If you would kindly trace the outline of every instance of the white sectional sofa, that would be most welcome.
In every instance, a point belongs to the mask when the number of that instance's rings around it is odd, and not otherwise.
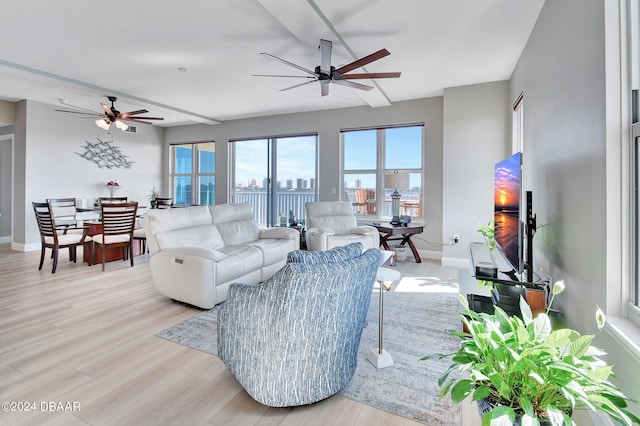
[[[226,300],[229,285],[233,282],[255,284],[267,280],[285,264],[288,252],[299,248],[299,231],[282,227],[261,229],[253,219],[253,212],[250,204],[224,204],[212,206],[199,206],[148,211],[145,215],[146,236],[150,254],[150,267],[155,287],[169,298],[207,309]]]

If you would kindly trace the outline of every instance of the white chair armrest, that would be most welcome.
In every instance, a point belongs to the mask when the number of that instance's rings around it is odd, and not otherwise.
[[[299,237],[299,233],[296,229],[284,227],[274,227],[266,229],[261,231],[259,238],[264,239],[295,239]]]
[[[325,228],[310,228],[307,230],[307,234],[308,238],[310,236],[315,237],[335,235],[335,233],[333,230]]]

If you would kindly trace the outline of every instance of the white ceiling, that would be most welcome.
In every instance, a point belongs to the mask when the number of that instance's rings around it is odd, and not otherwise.
[[[239,118],[364,105],[377,107],[400,101],[440,95],[445,87],[509,79],[545,0],[530,0],[219,0],[110,0],[106,2],[79,0],[2,0],[0,24],[0,99],[11,101],[29,99],[61,107],[60,100],[98,112],[107,95],[118,95],[117,107],[120,111],[147,108],[150,116],[164,116],[161,126],[220,122]],[[302,82],[298,79],[255,77],[250,74],[272,74],[303,75],[299,71],[260,55],[267,52],[309,69],[319,65],[318,43],[321,38],[333,41],[332,64],[337,67],[384,48],[392,54],[365,67],[368,72],[401,71],[399,79],[358,80],[377,88],[368,92],[332,84],[329,95],[321,98],[319,82],[283,92],[278,90]],[[177,71],[181,67],[189,68],[188,72]]]

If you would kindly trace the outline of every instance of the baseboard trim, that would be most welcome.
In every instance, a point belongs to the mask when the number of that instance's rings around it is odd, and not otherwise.
[[[421,258],[439,260],[443,259],[442,258],[442,251],[428,250],[420,249],[422,250],[418,250],[419,254]],[[409,250],[408,255],[409,256],[413,255],[412,254]]]
[[[442,266],[446,266],[459,268],[463,268],[468,269],[469,267],[469,263],[468,259],[464,258],[442,257]]]
[[[33,251],[37,251],[41,249],[41,243],[37,243],[25,244],[21,243],[11,242],[11,249],[15,251],[26,252]]]
[[[5,237],[0,237],[0,244],[6,244],[11,243],[11,236],[3,236]]]

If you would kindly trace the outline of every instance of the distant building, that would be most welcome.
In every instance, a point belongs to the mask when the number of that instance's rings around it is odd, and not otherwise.
[[[314,178],[310,178],[309,183],[309,187],[311,190],[315,190],[316,188],[316,179]]]
[[[268,178],[264,178],[263,181],[262,185],[262,189],[267,189],[269,187],[268,182]]]
[[[355,188],[361,188],[362,186],[362,184],[361,179],[355,179]]]
[[[288,190],[292,190],[293,188],[293,180],[291,179],[287,179],[286,182],[286,187]]]
[[[307,187],[307,183],[306,179],[301,178],[297,178],[296,183],[296,189],[306,189]]]

